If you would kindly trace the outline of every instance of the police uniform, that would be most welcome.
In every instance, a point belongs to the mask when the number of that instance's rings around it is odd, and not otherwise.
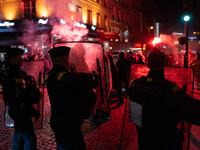
[[[92,74],[70,72],[70,70],[64,66],[54,64],[52,69],[48,74],[46,78],[47,87],[51,105],[51,115],[50,124],[52,129],[55,134],[57,144],[57,148],[73,150],[85,150],[86,148],[84,140],[80,128],[83,122],[83,118],[89,117],[91,110],[95,103],[95,95],[91,101],[87,101],[89,100],[83,96],[85,92],[89,89],[93,83],[93,78]],[[54,48],[49,51],[51,58],[57,57],[65,55],[69,55],[70,48],[66,47],[60,47],[58,48]]]
[[[6,70],[3,74],[3,81],[2,85],[3,91],[3,99],[5,103],[9,105],[9,114],[14,121],[15,133],[12,143],[12,149],[14,150],[18,150],[24,147],[25,150],[36,150],[36,136],[34,132],[33,125],[31,117],[35,116],[38,120],[39,115],[35,109],[28,103],[28,98],[26,94],[26,80],[27,74],[17,65],[12,64],[8,63],[8,66]],[[15,57],[18,55],[22,55],[24,51],[25,50],[15,48],[13,49],[8,49],[7,54],[8,57]]]
[[[149,149],[160,150],[182,150],[182,144],[184,140],[183,134],[177,127],[180,121],[184,121],[189,122],[193,124],[200,125],[200,102],[186,94],[185,91],[174,83],[167,80],[164,76],[164,71],[156,70],[150,70],[147,76],[136,79],[131,82],[129,90],[130,108],[130,121],[135,122],[137,125],[138,138],[139,150],[145,150]],[[132,113],[135,113],[133,107],[137,106],[137,110],[141,110],[142,117],[140,113],[136,113],[140,119],[136,119]]]

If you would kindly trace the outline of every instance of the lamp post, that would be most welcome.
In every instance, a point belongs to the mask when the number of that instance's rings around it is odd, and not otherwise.
[[[189,26],[190,16],[189,15],[185,15],[183,16],[183,20],[185,23],[185,35],[186,39],[185,44],[185,52],[186,50],[184,57],[184,67],[188,67],[188,40],[189,30]]]

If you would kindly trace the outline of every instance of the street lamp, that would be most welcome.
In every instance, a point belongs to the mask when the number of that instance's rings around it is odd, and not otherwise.
[[[184,15],[183,18],[184,22],[186,22],[190,21],[190,16],[188,15]]]
[[[186,37],[185,45],[185,49],[186,51],[184,57],[184,67],[188,67],[188,41],[189,27],[189,23],[191,18],[190,14],[191,15],[192,6],[191,3],[192,3],[191,0],[182,0],[182,11],[183,15],[182,18],[185,23],[185,39]]]
[[[186,37],[185,45],[185,49],[186,51],[184,57],[184,67],[188,67],[188,42],[189,28],[190,15],[186,15],[188,14],[184,15],[183,16],[183,20],[185,23],[185,39]]]

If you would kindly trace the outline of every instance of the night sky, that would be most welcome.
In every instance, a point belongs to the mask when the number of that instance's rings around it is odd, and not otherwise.
[[[162,34],[171,34],[174,32],[184,32],[184,21],[183,23],[181,16],[182,18],[182,1],[184,0],[165,0],[167,1],[159,0],[155,0],[159,6],[160,8],[160,12],[163,18],[163,20],[164,26],[160,32]],[[190,22],[189,23],[190,30],[189,28],[190,35],[194,30],[194,24],[197,18],[196,17],[198,7],[197,9],[196,5],[197,7],[197,1],[199,0],[190,0],[193,2],[192,9],[192,17]]]
[[[165,1],[161,0],[155,0],[159,6],[160,8],[160,12],[163,18],[164,28],[159,32],[162,34],[171,34],[173,32],[184,32],[184,24],[181,19],[182,13],[182,0],[169,0]]]

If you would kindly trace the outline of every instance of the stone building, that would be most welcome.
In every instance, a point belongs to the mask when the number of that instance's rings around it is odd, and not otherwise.
[[[106,52],[113,51],[126,51],[136,47],[145,50],[148,41],[149,35],[154,36],[154,33],[150,32],[150,26],[155,26],[155,17],[158,22],[160,17],[156,17],[155,13],[150,13],[155,9],[150,7],[157,4],[152,0],[58,0],[54,1],[46,0],[0,0],[0,28],[1,40],[0,45],[7,45],[20,46],[28,50],[33,49],[36,51],[41,50],[45,50],[52,46],[57,41],[79,40],[98,41],[103,45]]]

